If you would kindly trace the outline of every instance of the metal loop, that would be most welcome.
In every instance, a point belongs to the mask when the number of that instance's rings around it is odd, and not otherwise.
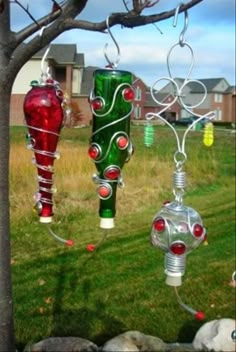
[[[120,60],[120,50],[119,46],[110,29],[109,22],[109,15],[106,20],[107,29],[109,34],[115,45],[117,50],[117,57],[115,61],[113,62],[110,60],[107,54],[108,43],[105,44],[104,51],[104,55],[108,63],[108,67],[114,69],[112,68],[117,68],[118,64]]]
[[[179,39],[179,44],[182,48],[185,44],[185,34],[187,30],[189,22],[189,19],[187,10],[185,10],[184,13],[185,18],[184,19],[184,25],[183,29],[180,34]],[[183,4],[184,3],[180,3],[176,8],[175,14],[173,22],[173,27],[176,27],[179,13],[180,8]]]

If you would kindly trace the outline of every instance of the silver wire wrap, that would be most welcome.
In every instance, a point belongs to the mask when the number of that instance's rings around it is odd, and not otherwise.
[[[30,134],[28,134],[31,143],[27,143],[27,149],[31,150],[32,151],[36,154],[44,155],[51,158],[58,159],[60,154],[56,151],[54,153],[52,152],[47,151],[43,150],[39,150],[34,147],[35,142],[33,138],[31,138]],[[52,174],[54,173],[54,169],[52,165],[45,166],[37,163],[36,158],[32,158],[32,162],[37,168],[50,173]],[[38,190],[36,194],[36,199],[38,192],[43,192],[47,193],[52,194],[56,193],[56,188],[54,187],[48,188],[44,187],[39,184],[38,185]],[[53,180],[51,179],[44,178],[40,175],[38,175],[37,178],[38,182],[44,184],[53,185]],[[29,125],[25,124],[28,129],[33,129],[42,132],[52,134],[58,136],[60,135],[57,133],[46,130]],[[40,204],[38,203],[45,203],[53,205],[52,199],[44,198],[40,196],[40,199],[36,200],[38,205]]]

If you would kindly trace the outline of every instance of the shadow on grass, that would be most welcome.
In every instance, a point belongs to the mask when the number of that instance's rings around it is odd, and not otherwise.
[[[61,265],[58,277],[57,286],[55,289],[54,301],[52,315],[53,318],[51,336],[74,336],[84,338],[93,341],[96,345],[101,345],[114,336],[125,331],[125,327],[123,323],[106,313],[106,304],[100,299],[95,300],[91,308],[90,299],[92,288],[92,281],[86,277],[80,282],[79,276],[79,272],[73,276],[70,281],[70,286],[72,290],[75,290],[75,286],[79,283],[83,297],[84,307],[73,309],[63,308],[63,304],[65,292],[69,287],[65,284],[68,283],[67,277],[68,272],[71,268],[67,267],[69,262],[65,261]],[[84,268],[88,263],[96,254],[94,253],[86,259],[82,265]],[[71,306],[73,307],[73,302],[71,302]],[[75,295],[74,300],[77,299]]]
[[[190,319],[192,320],[187,321],[181,328],[178,335],[178,342],[185,343],[192,343],[193,340],[197,332],[203,324],[203,322],[201,321],[194,320]]]

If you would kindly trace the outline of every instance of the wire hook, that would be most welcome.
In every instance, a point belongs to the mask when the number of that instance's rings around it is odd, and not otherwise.
[[[182,48],[185,44],[185,34],[187,30],[189,22],[189,19],[187,10],[184,10],[184,17],[185,15],[184,21],[184,25],[183,29],[180,34],[179,39],[179,43]],[[179,13],[180,8],[183,4],[184,3],[180,3],[176,8],[175,14],[173,22],[173,27],[176,27]]]
[[[48,65],[46,69],[45,68],[45,61],[47,57],[50,50],[50,45],[46,50],[42,58],[41,63],[41,78],[43,82],[45,78],[50,78],[49,67]]]
[[[107,29],[109,34],[113,41],[116,47],[117,51],[117,57],[115,61],[116,62],[112,62],[109,58],[107,54],[108,43],[105,44],[104,51],[104,55],[108,63],[108,67],[112,68],[116,68],[117,67],[120,60],[120,50],[119,46],[110,29],[109,22],[109,15],[106,20]]]

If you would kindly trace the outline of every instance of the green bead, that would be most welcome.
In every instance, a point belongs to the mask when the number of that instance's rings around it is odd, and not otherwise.
[[[33,80],[30,82],[30,86],[38,86],[39,84],[40,83],[36,80]]]

